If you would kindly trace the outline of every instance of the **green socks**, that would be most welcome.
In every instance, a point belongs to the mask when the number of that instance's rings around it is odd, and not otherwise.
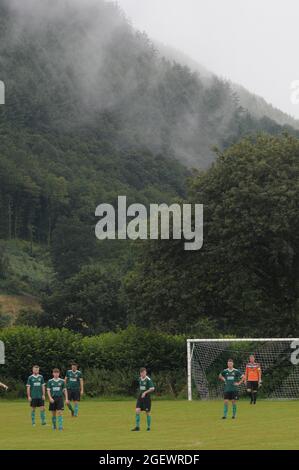
[[[42,425],[45,425],[46,423],[45,415],[45,411],[40,411],[40,417]]]
[[[236,417],[237,409],[237,404],[235,403],[236,404],[232,404],[232,413],[234,419]],[[224,418],[227,418],[228,412],[228,404],[225,403],[224,406]]]
[[[77,417],[78,417],[79,405],[77,404],[75,404],[74,409],[74,416]]]
[[[57,419],[58,421],[58,428],[60,431],[63,430],[63,416],[61,415],[59,415]],[[56,416],[52,416],[52,425],[54,431],[56,428]]]
[[[45,411],[40,411],[40,414],[41,424],[44,425],[46,424]],[[35,411],[31,411],[31,419],[33,427],[35,425],[35,421],[36,413]]]
[[[151,427],[151,416],[149,415],[147,415],[147,428],[150,429]]]
[[[70,413],[74,413],[74,410],[71,403],[70,403],[66,406],[68,406],[68,409],[72,412]]]
[[[60,415],[58,417],[58,428],[60,431],[63,430],[63,417],[64,416]]]
[[[52,425],[53,429],[56,429],[56,416],[52,416]]]
[[[136,413],[136,428],[139,429],[140,429],[140,424],[141,418],[140,414]],[[151,427],[151,417],[152,416],[148,415],[146,416],[147,428],[149,431]]]

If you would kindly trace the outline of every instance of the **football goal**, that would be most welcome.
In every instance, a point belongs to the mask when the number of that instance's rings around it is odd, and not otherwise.
[[[218,377],[220,372],[227,368],[227,359],[233,359],[235,368],[244,373],[251,354],[255,356],[256,362],[260,364],[262,372],[262,384],[259,395],[264,398],[277,399],[299,399],[299,338],[293,338],[253,338],[243,338],[241,339],[187,339],[188,388],[188,399],[197,398],[204,399],[216,399],[223,396],[223,386]],[[240,397],[246,394],[246,386],[242,384],[239,390]]]

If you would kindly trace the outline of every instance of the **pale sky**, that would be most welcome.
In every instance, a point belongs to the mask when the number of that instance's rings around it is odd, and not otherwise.
[[[241,84],[289,114],[299,118],[299,105],[292,104],[290,86],[294,80],[299,80],[299,0],[117,0],[135,27],[145,32],[152,38],[179,49],[204,66],[222,77]]]

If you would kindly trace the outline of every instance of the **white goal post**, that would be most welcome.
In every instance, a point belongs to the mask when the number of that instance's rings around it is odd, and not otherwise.
[[[188,401],[192,400],[194,394],[201,399],[216,399],[223,396],[223,385],[218,378],[220,372],[227,367],[227,360],[230,358],[234,360],[234,367],[244,373],[250,354],[254,355],[262,370],[262,385],[260,393],[262,398],[281,399],[299,399],[299,338],[240,338],[230,339],[225,338],[221,339],[187,339],[187,366],[188,388]],[[246,395],[246,388],[243,383],[240,388],[240,396]]]

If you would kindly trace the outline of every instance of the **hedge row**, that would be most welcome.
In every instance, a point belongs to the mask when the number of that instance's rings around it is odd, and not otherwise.
[[[0,376],[9,380],[18,397],[24,393],[22,385],[30,373],[33,364],[38,364],[45,379],[50,378],[52,367],[59,367],[63,374],[69,366],[70,361],[74,360],[79,363],[86,380],[86,391],[90,396],[107,395],[128,395],[133,393],[135,386],[134,379],[137,375],[140,366],[145,365],[158,383],[158,392],[176,395],[183,393],[185,386],[186,353],[185,348],[186,342],[184,336],[173,336],[133,327],[114,333],[108,333],[92,337],[84,337],[65,329],[60,329],[21,327],[0,329],[0,340],[4,342],[6,358],[5,365],[0,366]]]

